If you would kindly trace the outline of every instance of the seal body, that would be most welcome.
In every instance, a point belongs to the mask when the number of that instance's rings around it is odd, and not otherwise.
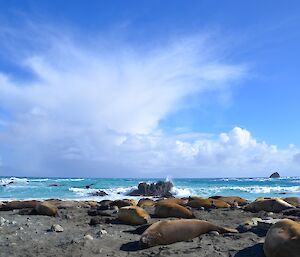
[[[208,198],[213,199],[214,199],[223,201],[227,203],[232,206],[234,206],[236,204],[239,206],[243,206],[247,204],[248,202],[247,200],[237,196],[213,196]]]
[[[149,222],[150,218],[149,214],[143,209],[141,207],[135,206],[128,206],[120,208],[120,209],[118,213],[118,219],[123,222],[127,224],[134,225],[141,225]]]
[[[294,206],[288,203],[281,199],[276,198],[274,199],[270,199],[264,198],[266,199],[261,198],[263,199],[258,199],[251,203],[247,205],[246,205],[244,209],[247,211],[254,212],[264,211],[268,212],[272,212],[277,213],[290,208],[295,208]]]
[[[44,202],[38,205],[34,208],[34,213],[40,215],[53,216],[57,216],[58,212],[58,208],[50,203]]]
[[[188,203],[188,200],[187,199],[171,198],[167,198],[169,199],[165,199],[157,201],[157,204],[166,204],[164,203],[171,204],[176,204],[184,206]]]
[[[229,204],[221,200],[211,199],[202,198],[204,199],[196,199],[189,201],[187,205],[190,207],[194,208],[198,208],[196,209],[203,207],[208,209],[213,208],[229,208],[230,206]]]
[[[137,205],[136,201],[131,199],[125,199],[121,200],[116,200],[111,202],[110,204],[111,208],[113,206],[118,206],[116,207],[121,208],[127,206],[133,206]]]
[[[237,233],[237,231],[233,229],[229,229],[217,226],[209,222],[195,219],[181,219],[177,220],[159,221],[151,225],[142,235],[140,239],[140,244],[141,248],[147,248],[158,245],[164,245],[171,244],[177,242],[189,240],[211,231],[217,231],[220,233]]]
[[[283,219],[272,226],[267,233],[265,240],[264,247],[263,247],[266,257],[300,257],[300,224],[294,221],[287,219]]]
[[[195,218],[194,214],[189,210],[183,206],[180,205],[175,203],[167,203],[163,202],[165,203],[160,203],[156,205],[155,210],[155,215],[160,218],[174,217],[179,218],[184,218],[188,219]]]
[[[42,203],[40,201],[32,200],[27,200],[23,201],[11,201],[3,204],[1,208],[1,210],[7,211],[11,210],[20,209],[31,208],[35,208],[38,204]]]
[[[140,199],[137,205],[142,208],[146,207],[150,207],[155,205],[155,201],[154,201],[150,199]]]
[[[299,208],[300,206],[300,197],[286,197],[288,198],[284,198],[283,200],[292,205]]]

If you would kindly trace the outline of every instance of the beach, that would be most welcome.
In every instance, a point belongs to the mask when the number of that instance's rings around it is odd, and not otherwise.
[[[219,226],[238,229],[239,233],[230,233],[220,234],[214,231],[203,234],[196,238],[167,245],[160,245],[141,250],[139,242],[145,227],[137,225],[127,225],[118,219],[119,209],[113,205],[107,206],[108,201],[70,201],[50,200],[45,202],[57,207],[57,213],[55,217],[30,213],[31,208],[20,208],[12,210],[3,210],[6,203],[2,203],[0,214],[1,223],[0,230],[1,235],[0,240],[1,251],[0,256],[6,257],[11,256],[84,256],[157,256],[233,256],[237,257],[264,256],[263,247],[265,236],[269,228],[277,219],[288,218],[299,221],[299,210],[297,207],[298,214],[281,211],[277,213],[266,211],[253,212],[247,211],[242,207],[220,208],[188,208],[194,215],[194,219],[205,220]],[[176,220],[176,218],[158,218],[155,214],[155,206],[147,206],[143,209],[150,214],[151,218],[148,224],[152,224],[160,220]],[[249,221],[260,220],[259,225],[245,226]],[[28,202],[18,201],[21,205]]]

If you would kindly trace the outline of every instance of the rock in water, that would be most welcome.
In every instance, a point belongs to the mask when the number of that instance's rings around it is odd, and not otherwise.
[[[152,196],[167,197],[171,197],[172,195],[171,191],[173,187],[173,185],[171,182],[167,181],[166,182],[162,181],[157,181],[159,182],[155,183],[148,184],[144,182],[139,184],[137,190],[134,190],[127,195],[132,196]]]
[[[271,174],[269,178],[280,178],[280,174],[277,172],[275,172]]]
[[[105,191],[101,190],[98,191],[90,193],[91,196],[107,196],[108,195]]]

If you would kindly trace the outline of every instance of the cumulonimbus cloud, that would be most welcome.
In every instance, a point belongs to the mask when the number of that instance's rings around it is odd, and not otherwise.
[[[143,176],[143,172],[153,172],[156,176],[158,172],[171,173],[181,169],[191,170],[191,176],[202,176],[198,172],[200,166],[209,170],[220,165],[236,170],[245,165],[261,165],[262,168],[276,160],[286,163],[292,151],[279,151],[276,147],[256,142],[247,130],[235,128],[230,132],[221,134],[220,138],[212,140],[197,138],[191,143],[180,139],[176,136],[168,136],[160,129],[159,122],[169,114],[180,109],[191,95],[205,96],[208,91],[219,92],[230,90],[233,82],[242,78],[246,74],[243,65],[234,65],[219,61],[219,57],[210,41],[200,36],[177,39],[167,44],[154,47],[146,51],[142,51],[120,45],[108,48],[96,44],[88,48],[70,38],[60,38],[43,34],[42,40],[49,41],[48,50],[33,49],[30,53],[18,60],[24,68],[31,71],[33,78],[29,80],[14,80],[14,77],[5,73],[0,73],[0,96],[1,110],[8,114],[1,121],[0,138],[1,142],[0,151],[4,165],[35,175],[60,175],[63,169],[66,176],[124,176],[121,170],[128,170],[127,176]],[[92,167],[89,174],[85,171],[86,167]],[[77,169],[69,163],[75,163]]]

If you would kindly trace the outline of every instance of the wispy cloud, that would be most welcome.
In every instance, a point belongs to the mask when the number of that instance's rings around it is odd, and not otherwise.
[[[108,44],[101,40],[88,46],[68,35],[47,30],[39,34],[34,29],[33,34],[43,48],[34,47],[27,51],[15,49],[13,58],[34,76],[31,80],[15,80],[13,74],[0,73],[0,108],[10,115],[2,124],[0,153],[3,157],[3,164],[12,167],[18,172],[25,172],[31,175],[102,176],[143,176],[143,172],[154,175],[172,173],[180,175],[179,169],[189,170],[191,176],[200,176],[201,167],[206,170],[217,169],[222,165],[235,171],[245,165],[267,166],[276,160],[286,162],[292,151],[280,151],[274,146],[256,142],[248,131],[237,128],[217,139],[196,138],[193,142],[181,140],[185,135],[175,136],[165,135],[158,123],[169,114],[181,109],[189,99],[189,96],[197,94],[200,99],[208,92],[230,92],[232,83],[244,77],[245,69],[243,65],[227,64],[224,60],[220,62],[220,53],[215,51],[213,42],[205,35],[176,39],[169,43],[142,50],[123,44]],[[15,37],[15,43],[21,44],[22,40]],[[30,46],[30,39],[26,36],[26,41]],[[123,174],[124,170],[131,172]]]

